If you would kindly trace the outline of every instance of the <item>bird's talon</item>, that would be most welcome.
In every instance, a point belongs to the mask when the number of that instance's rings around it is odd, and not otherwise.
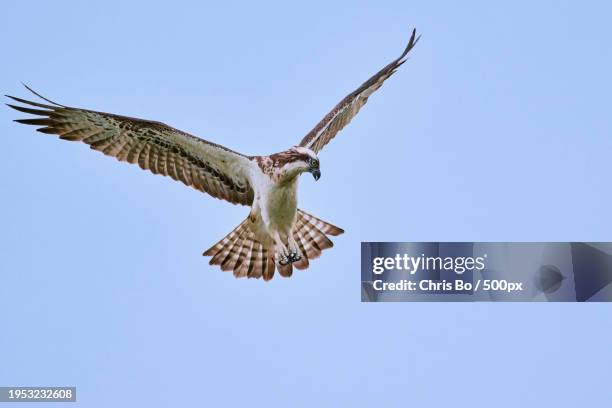
[[[291,263],[290,259],[285,254],[281,253],[279,255],[279,259],[278,261],[279,265],[283,266],[287,265]]]
[[[298,261],[301,260],[301,256],[299,253],[295,252],[290,252],[285,255],[284,253],[279,254],[278,257],[278,261],[279,265],[284,266]]]
[[[299,261],[301,258],[301,256],[296,252],[292,252],[291,254],[290,252],[288,259],[291,263]]]

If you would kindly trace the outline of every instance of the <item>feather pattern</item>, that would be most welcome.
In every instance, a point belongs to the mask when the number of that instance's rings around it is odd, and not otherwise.
[[[403,53],[396,59],[383,68],[365,82],[357,89],[348,95],[331,110],[302,140],[299,145],[308,148],[317,153],[346,126],[366,103],[370,95],[381,87],[385,80],[389,78],[406,60],[405,58],[419,40],[420,36],[416,37],[416,30],[413,30],[408,44]]]
[[[126,162],[137,164],[142,168],[156,174],[164,175],[217,198],[226,200],[234,204],[251,205],[254,193],[245,171],[250,164],[250,158],[219,145],[209,142],[168,126],[162,123],[101,112],[63,106],[45,99],[55,105],[49,105],[9,96],[8,97],[26,106],[7,104],[19,112],[42,116],[38,118],[18,119],[17,123],[40,126],[39,131],[50,134],[55,134],[64,140],[85,142],[93,149]],[[41,109],[29,108],[33,106]]]
[[[301,210],[297,210],[296,225],[293,236],[299,247],[301,256],[300,260],[292,264],[281,265],[275,257],[273,250],[268,243],[262,243],[258,241],[251,229],[253,220],[247,218],[225,237],[203,253],[203,255],[212,257],[209,262],[212,265],[219,265],[223,271],[233,271],[234,276],[240,278],[244,277],[268,280],[272,279],[276,269],[283,278],[292,276],[294,267],[299,270],[307,269],[311,260],[319,257],[324,249],[330,248],[334,245],[327,235],[337,236],[343,233],[342,229],[319,219]]]

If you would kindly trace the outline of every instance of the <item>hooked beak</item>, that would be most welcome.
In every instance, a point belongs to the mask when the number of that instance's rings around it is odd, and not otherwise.
[[[321,173],[319,169],[311,169],[310,171],[313,176],[316,182],[321,176]]]

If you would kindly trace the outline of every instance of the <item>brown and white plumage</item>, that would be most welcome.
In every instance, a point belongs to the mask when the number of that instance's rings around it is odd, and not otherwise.
[[[266,156],[247,156],[173,128],[163,123],[61,105],[43,97],[29,88],[28,89],[48,103],[41,103],[6,95],[22,105],[6,104],[12,108],[38,117],[27,119],[17,119],[19,123],[39,126],[38,132],[58,135],[61,139],[86,143],[93,149],[126,162],[137,164],[143,169],[170,177],[186,185],[232,203],[251,206],[251,210],[248,217],[224,238],[207,250],[204,255],[212,257],[209,263],[240,277],[271,279],[277,270],[282,277],[292,276],[293,269],[307,269],[311,260],[318,258],[323,250],[334,246],[328,236],[340,235],[344,231],[297,208],[297,180],[302,173],[310,171],[317,180],[320,176],[318,153],[357,113],[371,94],[405,62],[404,58],[417,42],[418,38],[414,30],[408,44],[401,56],[389,64],[341,101],[298,145],[282,152]]]
[[[253,198],[253,191],[244,173],[233,171],[241,167],[235,165],[247,163],[249,158],[222,146],[209,142],[168,126],[162,123],[101,112],[63,106],[47,100],[52,105],[35,102],[9,96],[14,101],[44,109],[35,109],[23,106],[9,104],[7,105],[21,112],[42,116],[40,118],[15,120],[20,123],[40,126],[39,132],[58,135],[61,139],[84,142],[93,149],[126,162],[137,164],[143,169],[170,177],[187,185],[217,198],[224,199],[235,204],[251,205]]]
[[[260,244],[256,239],[250,227],[252,221],[247,218],[227,236],[207,250],[203,255],[212,256],[209,264],[218,265],[223,271],[232,271],[236,277],[244,277],[272,279],[276,266],[282,276],[288,277],[292,275],[294,266],[298,270],[308,269],[309,261],[319,257],[324,249],[330,248],[334,245],[327,235],[336,236],[342,234],[343,230],[319,219],[303,211],[298,209],[293,236],[302,255],[301,259],[295,262],[284,265],[275,265],[274,254],[268,246]]]
[[[413,30],[411,37],[407,46],[401,55],[379,71],[341,101],[301,140],[300,146],[306,147],[317,153],[340,131],[345,127],[366,103],[370,95],[381,87],[385,80],[389,78],[406,60],[405,58],[419,40],[420,36],[416,38],[416,30]]]

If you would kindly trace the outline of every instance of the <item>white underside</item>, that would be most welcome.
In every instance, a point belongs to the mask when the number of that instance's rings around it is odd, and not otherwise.
[[[251,214],[257,217],[255,223],[252,227],[258,241],[267,246],[278,245],[279,238],[283,247],[292,244],[292,233],[296,218],[297,212],[297,176],[289,182],[281,183],[276,183],[266,175],[257,167],[252,169],[250,174],[251,184],[254,190],[254,199]]]

